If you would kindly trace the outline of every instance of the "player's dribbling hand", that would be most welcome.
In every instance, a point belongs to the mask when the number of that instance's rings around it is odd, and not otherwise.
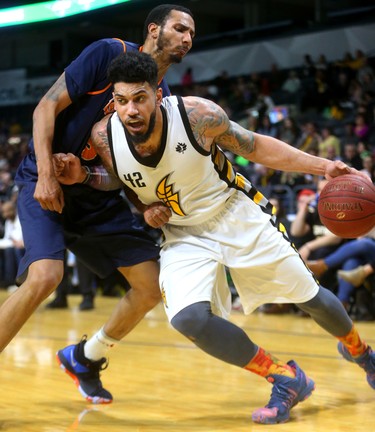
[[[332,178],[342,175],[349,174],[353,174],[358,175],[368,181],[372,184],[371,180],[368,175],[354,168],[350,167],[342,161],[336,160],[338,161],[332,161],[328,164],[326,169],[325,176],[328,180],[332,180]]]
[[[157,202],[152,204],[147,207],[143,214],[145,221],[147,224],[154,228],[160,228],[166,224],[169,220],[172,214],[170,209],[160,202]]]

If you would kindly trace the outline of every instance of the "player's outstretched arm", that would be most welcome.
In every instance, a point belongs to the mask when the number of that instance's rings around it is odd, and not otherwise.
[[[238,124],[230,120],[224,110],[212,101],[195,97],[185,97],[184,102],[192,130],[197,141],[203,148],[209,151],[212,144],[216,144],[222,148],[247,159],[252,162],[258,163],[273,169],[290,172],[298,172],[324,176],[328,179],[346,174],[356,174],[365,177],[365,175],[350,167],[341,161],[332,161],[305,153],[279,140],[272,137],[255,133],[244,128]]]

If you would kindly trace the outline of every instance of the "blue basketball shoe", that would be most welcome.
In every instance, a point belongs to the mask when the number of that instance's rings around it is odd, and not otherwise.
[[[253,412],[252,416],[253,422],[264,424],[270,424],[283,423],[288,421],[290,417],[290,411],[294,406],[308,398],[312,393],[315,388],[315,383],[309,378],[305,374],[294,361],[290,361],[287,363],[295,372],[296,376],[293,378],[281,375],[269,375],[266,379],[273,384],[270,401],[268,403],[264,408],[260,408]]]
[[[76,345],[70,345],[57,352],[57,360],[60,366],[74,381],[79,391],[86,400],[94,404],[104,404],[111,403],[113,399],[111,393],[104,389],[100,378],[100,372],[108,366],[108,361],[104,358],[97,361],[91,361],[84,356],[84,346],[86,342],[86,336]]]
[[[348,361],[353,362],[359,365],[365,371],[367,376],[367,380],[370,386],[375,390],[375,353],[369,345],[364,353],[358,357],[354,357],[350,354],[345,346],[340,341],[338,344],[338,350],[341,355]]]

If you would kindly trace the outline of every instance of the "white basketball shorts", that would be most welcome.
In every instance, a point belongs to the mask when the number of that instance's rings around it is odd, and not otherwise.
[[[203,224],[191,226],[166,225],[163,229],[166,241],[162,244],[161,259],[160,285],[165,308],[169,320],[186,307],[197,302],[209,301],[215,314],[227,318],[231,309],[231,295],[227,282],[225,267],[229,270],[234,284],[241,300],[245,313],[249,314],[262,304],[269,303],[303,303],[313,298],[318,293],[319,285],[287,238],[270,222],[270,215],[263,212],[261,208],[242,192],[236,192],[228,201],[221,212]]]

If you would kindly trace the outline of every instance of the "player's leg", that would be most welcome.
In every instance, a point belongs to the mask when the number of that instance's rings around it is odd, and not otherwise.
[[[18,212],[23,230],[23,238],[25,246],[25,253],[20,263],[18,281],[23,280],[19,288],[0,306],[0,350],[2,351],[18,332],[35,310],[53,291],[62,279],[63,270],[64,243],[62,230],[59,221],[59,214],[43,210],[40,205],[33,197],[34,184],[25,184],[19,189],[18,202]]]
[[[367,380],[370,386],[375,389],[375,354],[365,341],[362,340],[356,328],[339,299],[330,291],[321,286],[316,296],[308,302],[298,305],[301,309],[310,314],[313,319],[323,328],[339,340],[338,348],[340,353],[348,360],[357,363],[366,372]]]
[[[83,263],[103,277],[111,273],[117,263],[129,264],[117,268],[129,282],[130,288],[115,308],[106,324],[87,341],[85,337],[77,344],[69,346],[58,351],[58,360],[63,369],[72,377],[80,392],[88,401],[98,404],[112,402],[113,398],[110,392],[104,388],[100,379],[100,371],[105,368],[107,352],[136,326],[146,313],[154,307],[161,299],[158,280],[159,276],[159,265],[157,259],[159,255],[159,249],[148,236],[139,237],[135,232],[135,236],[130,239],[119,235],[80,239],[75,245],[69,245],[71,249]]]
[[[241,328],[220,316],[226,316],[226,311],[230,311],[230,293],[226,283],[224,267],[215,260],[216,251],[212,251],[212,258],[207,258],[207,250],[201,247],[183,244],[179,247],[175,245],[168,248],[168,252],[162,252],[161,287],[168,317],[173,327],[204,351],[215,358],[252,372],[274,383],[274,393],[268,406],[254,413],[253,418],[255,422],[272,424],[288,421],[291,407],[308,397],[314,389],[314,384],[293,361],[286,363],[280,360],[254,343]],[[198,239],[198,243],[202,243],[202,239]]]
[[[113,339],[120,340],[128,334],[143,318],[145,314],[155,307],[161,300],[161,295],[159,285],[159,263],[156,261],[147,261],[130,267],[124,267],[119,269],[129,283],[131,288],[119,302],[103,329],[106,334]]]
[[[256,296],[262,295],[264,300],[268,302],[277,302],[277,298],[266,299],[264,295],[280,296],[282,301],[296,303],[302,310],[311,315],[320,326],[337,338],[348,353],[366,372],[368,381],[371,387],[375,388],[375,355],[367,344],[363,342],[341,302],[333,293],[319,286],[305,266],[302,260],[291,245],[285,235],[265,224],[262,233],[263,237],[267,238],[267,242],[258,242],[255,257],[252,256],[252,250],[247,251],[249,258],[249,266],[254,266],[256,261],[261,262],[262,257],[266,258],[269,263],[263,262],[259,272],[255,272],[250,268],[239,269],[239,255],[232,255],[236,258],[230,266],[233,280],[241,297],[244,310],[253,302]],[[239,220],[236,226],[240,226],[241,238],[251,232],[250,225],[246,230],[246,224],[250,217],[245,218],[241,208],[239,204],[235,213]],[[236,238],[232,231],[231,237]],[[256,287],[252,293],[251,287]],[[231,252],[227,255],[231,258]],[[243,254],[242,259],[247,257]]]
[[[30,265],[27,278],[16,291],[7,298],[0,308],[0,350],[2,351],[9,343],[40,304],[54,291],[61,279],[63,272],[63,262],[59,260],[41,260],[35,262]]]

